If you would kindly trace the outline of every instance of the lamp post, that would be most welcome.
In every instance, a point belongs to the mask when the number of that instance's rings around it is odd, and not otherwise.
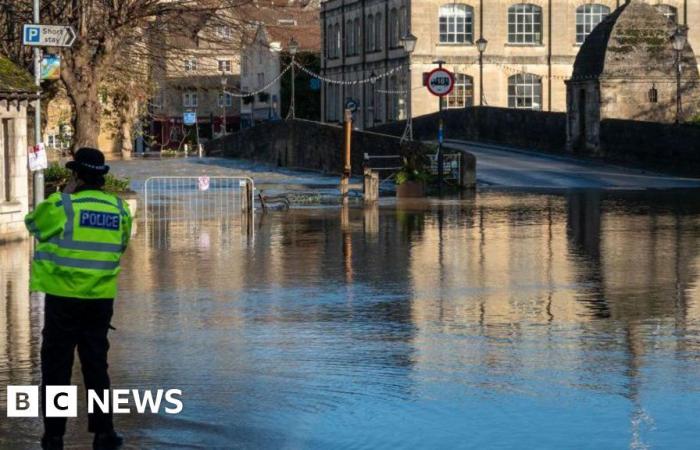
[[[287,117],[294,119],[296,118],[295,107],[295,57],[297,53],[299,48],[298,44],[292,36],[289,42],[288,46],[288,50],[291,57],[291,93],[290,108]]]
[[[417,41],[417,37],[410,33],[402,38],[401,38],[400,42],[402,46],[407,54],[407,79],[405,97],[404,101],[406,105],[407,119],[406,127],[403,135],[401,141],[402,142],[407,139],[412,142],[413,138],[412,114],[411,95],[412,84],[411,75],[411,70],[410,66],[411,62],[411,56],[415,49]]]
[[[480,75],[479,79],[480,87],[480,98],[479,105],[482,106],[484,105],[484,94],[483,71],[483,55],[487,47],[488,41],[481,36],[476,42],[477,48],[479,52],[479,65]]]
[[[675,123],[680,124],[682,109],[681,86],[682,64],[682,53],[686,46],[687,40],[686,27],[678,25],[672,37],[672,46],[676,53],[676,79],[677,83],[676,102],[676,118]]]
[[[222,95],[221,99],[222,103],[222,135],[225,136],[227,132],[226,119],[226,100],[227,96],[226,92],[227,80],[223,71],[222,74],[221,81],[222,91]]]
[[[370,75],[371,95],[372,114],[371,121],[367,125],[370,129],[374,124],[376,122],[377,116],[376,91],[375,93],[376,85],[376,74],[373,70]]]

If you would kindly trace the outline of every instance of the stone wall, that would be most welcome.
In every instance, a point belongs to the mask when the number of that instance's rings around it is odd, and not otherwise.
[[[27,104],[25,100],[18,104],[16,100],[12,101],[0,100],[0,148],[5,148],[6,143],[10,151],[8,155],[0,155],[0,169],[3,184],[0,188],[0,244],[4,242],[26,238],[27,234],[24,223],[24,217],[27,213],[29,208],[29,197],[28,184],[29,176],[27,166]]]
[[[328,173],[340,174],[343,170],[343,148],[344,136],[342,127],[297,119],[293,120],[264,123],[252,128],[209,142],[206,147],[207,153],[211,155],[219,155],[254,160],[274,164],[281,167],[308,169]],[[406,142],[401,145],[399,137],[380,133],[354,130],[352,136],[352,169],[354,174],[362,174],[364,153],[375,155],[395,155],[427,150],[426,146],[418,142]],[[475,157],[465,152],[463,158],[463,166],[473,172],[475,168]],[[473,175],[465,178],[473,182]]]
[[[477,107],[457,110],[445,110],[443,116],[446,139],[469,140],[502,144],[554,152],[560,152],[565,149],[566,139],[566,114],[491,107]],[[413,123],[415,139],[436,141],[438,132],[438,113],[414,118]],[[405,127],[405,121],[379,126],[372,131],[398,136],[402,134]]]
[[[601,122],[601,156],[610,161],[639,166],[653,170],[665,171],[690,176],[700,177],[700,126],[664,124],[613,119],[606,119]]]

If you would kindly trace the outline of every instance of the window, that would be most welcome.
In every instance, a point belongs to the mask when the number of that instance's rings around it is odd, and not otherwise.
[[[508,42],[512,44],[540,44],[542,32],[542,17],[541,8],[535,5],[527,4],[518,4],[510,7],[508,11]]]
[[[354,42],[355,44],[354,35],[354,30],[352,21],[348,20],[346,23],[345,34],[345,51],[346,55],[354,55]]]
[[[194,58],[186,58],[184,61],[184,70],[189,72],[190,71],[196,71],[197,69],[197,60]]]
[[[334,37],[335,35],[335,42],[334,57],[336,58],[340,56],[341,50],[341,45],[342,41],[341,30],[340,24],[336,23]]]
[[[230,27],[226,26],[217,26],[216,29],[216,33],[219,38],[228,39],[232,38],[231,37],[231,31]]]
[[[455,85],[453,91],[447,96],[442,98],[444,108],[449,109],[462,109],[473,105],[473,78],[467,75],[455,73]]]
[[[607,6],[594,4],[584,5],[577,8],[576,15],[576,44],[583,44],[586,38],[601,21],[610,14],[610,10]]]
[[[233,103],[232,102],[232,97],[228,92],[225,96],[225,106],[227,107],[231,107]],[[218,106],[220,107],[224,107],[224,94],[219,94],[218,97]]]
[[[198,94],[195,92],[189,91],[191,92],[185,92],[183,95],[183,106],[187,108],[194,108],[198,106]]]
[[[265,83],[265,74],[263,73],[258,73],[257,76],[257,87],[258,89],[262,89],[264,87]]]
[[[353,36],[355,41],[354,44],[354,54],[360,54],[360,50],[362,49],[362,34],[360,20],[359,18],[355,18],[353,28],[354,26],[354,31]]]
[[[218,69],[221,73],[222,72],[230,73],[232,68],[231,60],[219,60],[218,63]]]
[[[382,50],[384,41],[382,25],[382,14],[379,13],[375,15],[375,50],[378,51]]]
[[[327,33],[325,38],[326,40],[326,56],[329,58],[333,58],[333,27],[334,26],[330,25],[327,28]]]
[[[2,153],[0,156],[0,170],[3,179],[0,185],[0,202],[8,202],[13,201],[15,196],[14,189],[15,187],[13,182],[15,174],[14,168],[16,161],[14,148],[15,144],[15,137],[14,132],[15,124],[13,119],[2,119],[0,131],[1,135],[0,140],[2,143]]]
[[[408,35],[408,21],[407,8],[404,6],[402,6],[399,11],[399,39],[400,39]]]
[[[389,23],[389,47],[394,48],[398,47],[400,38],[399,34],[398,11],[394,8],[390,10]]]
[[[241,57],[241,75],[247,75],[248,71],[249,62],[249,58],[248,54],[244,53]]]
[[[676,23],[677,17],[677,8],[669,5],[661,4],[656,6],[657,11],[663,15],[671,22]]]
[[[371,52],[375,50],[375,33],[374,16],[370,14],[367,18],[367,23],[366,28],[367,36],[365,46],[366,51]]]
[[[532,74],[520,74],[509,77],[508,82],[508,104],[510,108],[525,109],[541,110],[542,100],[542,87],[541,78]]]
[[[455,43],[462,44],[467,43],[471,44],[473,41],[473,9],[467,5],[459,4],[448,4],[440,7],[439,14],[439,27],[440,43]]]

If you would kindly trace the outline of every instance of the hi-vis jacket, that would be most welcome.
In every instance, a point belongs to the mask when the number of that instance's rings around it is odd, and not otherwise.
[[[132,218],[127,204],[117,197],[98,190],[86,190],[73,194],[54,193],[24,218],[27,228],[37,239],[38,243],[32,263],[30,289],[58,296],[91,299],[110,299],[116,296],[118,275],[120,271],[120,259],[128,243],[132,224]]]

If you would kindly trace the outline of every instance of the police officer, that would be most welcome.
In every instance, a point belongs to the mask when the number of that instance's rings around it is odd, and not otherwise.
[[[127,204],[117,197],[103,191],[105,176],[109,170],[102,153],[98,149],[82,148],[75,153],[74,159],[65,165],[72,171],[72,176],[63,193],[54,193],[25,218],[26,226],[38,241],[31,269],[31,290],[45,293],[45,318],[41,351],[42,365],[42,396],[45,392],[45,386],[70,385],[74,354],[77,347],[86,389],[94,390],[101,396],[104,390],[110,388],[107,357],[109,346],[107,335],[112,317],[121,257],[126,248],[130,236],[132,220]],[[94,434],[93,449],[116,449],[122,445],[123,439],[114,431],[111,413],[102,413],[97,407],[94,413],[88,415],[88,430]],[[66,418],[46,417],[44,410],[44,434],[41,443],[43,449],[62,449]]]

